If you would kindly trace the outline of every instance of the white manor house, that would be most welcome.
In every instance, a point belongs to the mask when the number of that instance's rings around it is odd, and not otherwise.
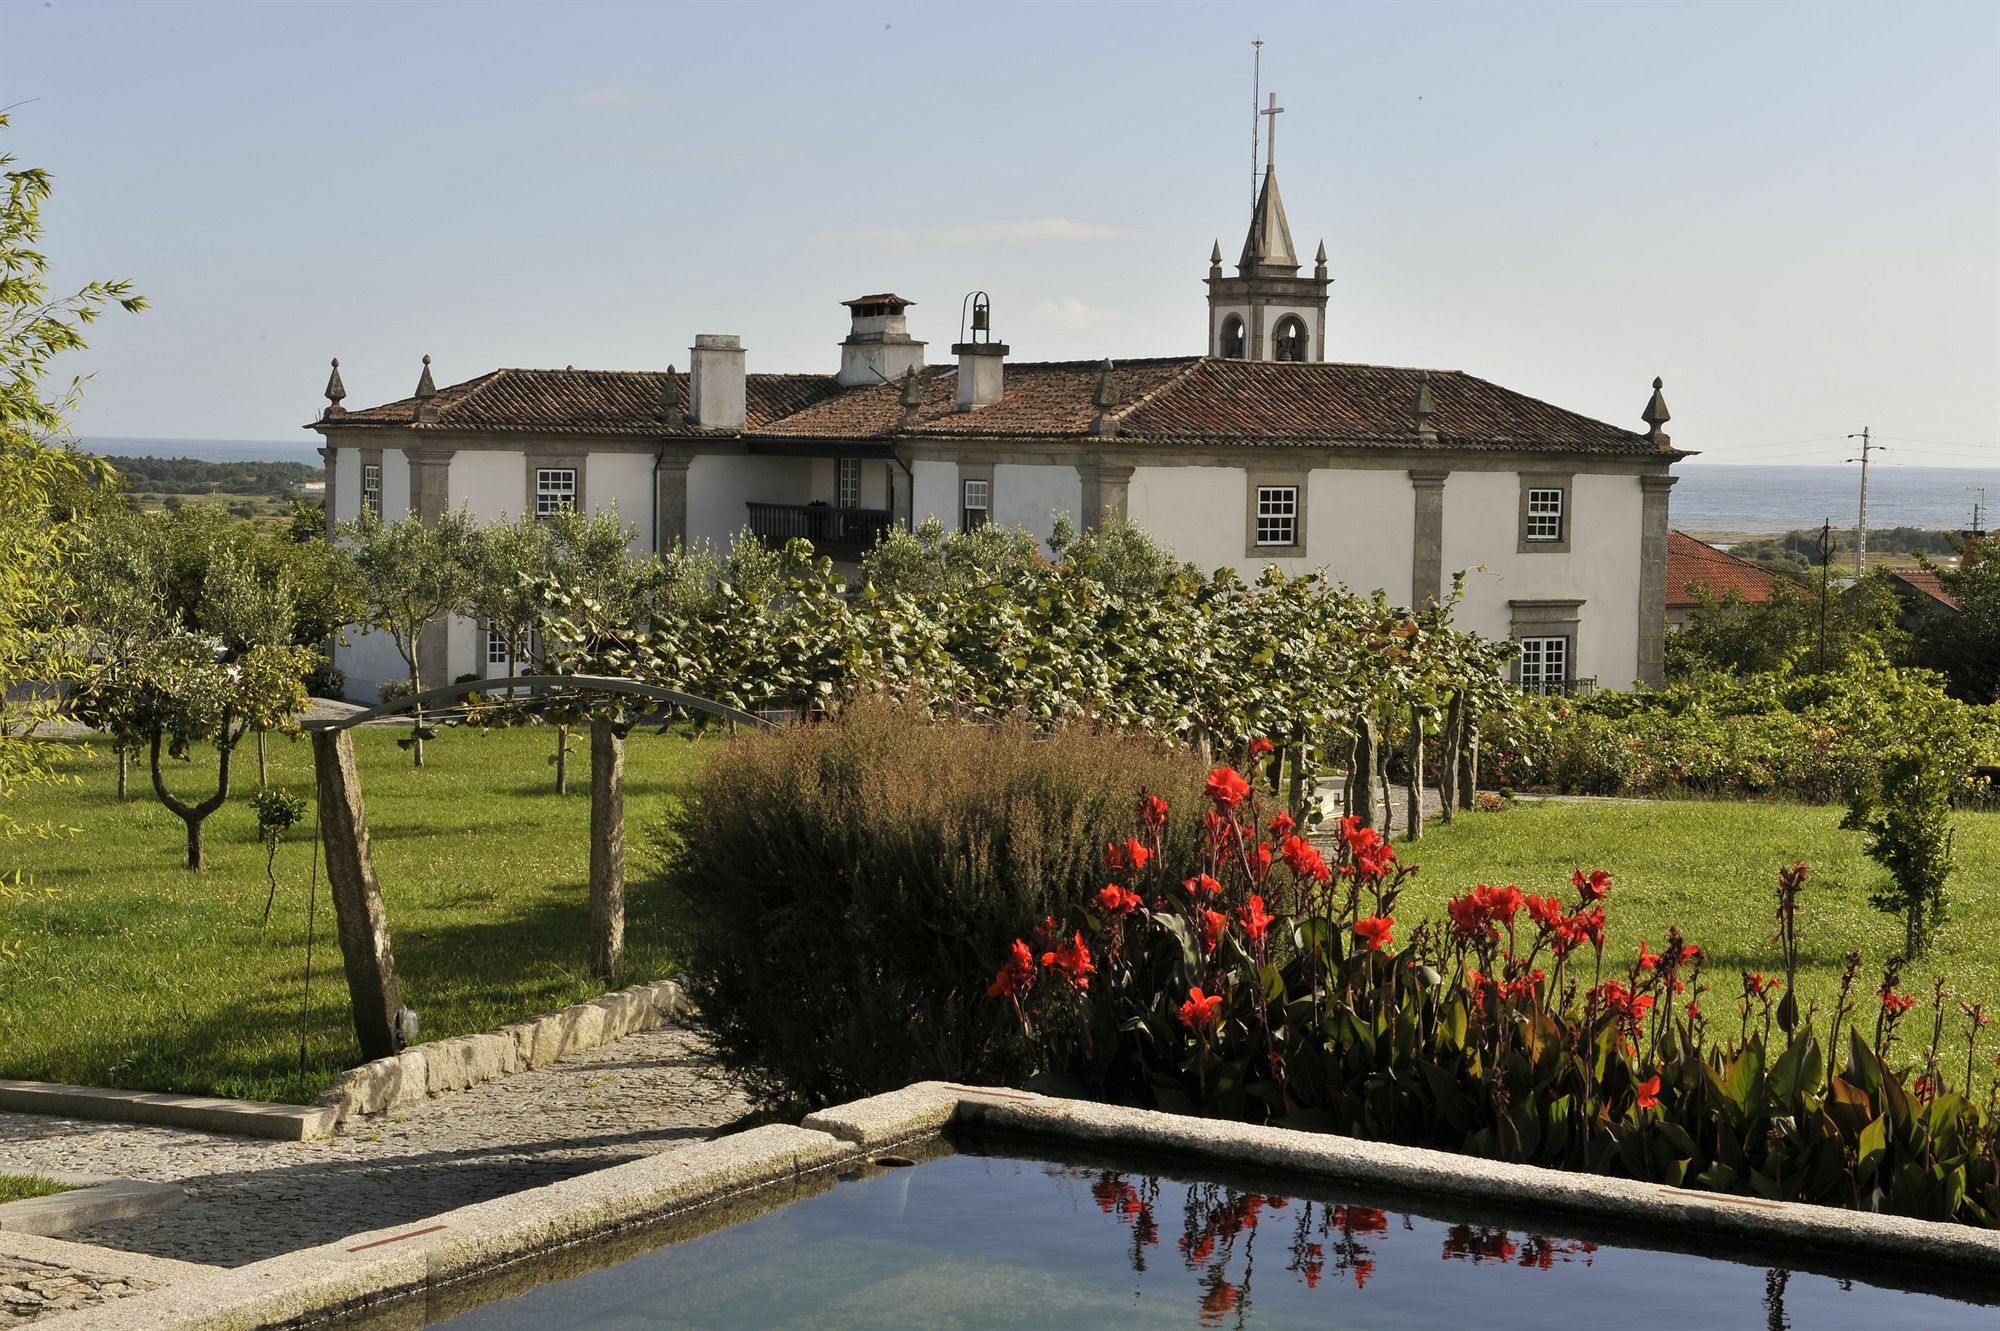
[[[644,551],[705,542],[722,547],[744,526],[773,541],[804,535],[825,555],[853,560],[888,526],[1014,524],[1046,539],[1059,512],[1088,527],[1110,513],[1140,526],[1182,559],[1207,567],[1325,569],[1347,585],[1410,606],[1441,596],[1453,571],[1471,570],[1458,624],[1523,646],[1515,671],[1529,687],[1654,684],[1662,678],[1670,468],[1681,456],[1662,429],[1669,417],[1656,379],[1638,432],[1595,421],[1466,374],[1324,361],[1329,276],[1322,244],[1310,275],[1302,275],[1273,170],[1267,167],[1235,276],[1224,275],[1219,245],[1210,255],[1206,355],[1095,362],[1015,362],[986,329],[983,303],[949,362],[933,364],[907,327],[908,298],[884,292],[847,300],[851,322],[832,372],[750,373],[737,335],[696,335],[687,372],[498,369],[440,390],[426,365],[414,397],[362,410],[345,410],[337,360],[321,419],[329,527],[353,521],[365,504],[390,521],[414,510],[430,519],[464,504],[478,520],[614,504]],[[426,644],[425,679],[509,672],[481,624],[460,618]],[[386,636],[355,633],[335,657],[356,697],[407,673]]]

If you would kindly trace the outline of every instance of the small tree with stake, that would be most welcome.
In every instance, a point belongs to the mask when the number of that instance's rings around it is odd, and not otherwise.
[[[352,543],[352,559],[361,579],[370,624],[389,634],[408,668],[411,692],[422,692],[421,648],[427,634],[465,606],[475,587],[478,568],[478,532],[468,511],[462,508],[428,523],[414,511],[387,525],[369,509],[340,531]],[[415,767],[423,766],[424,741],[435,733],[425,726],[421,706],[413,714],[412,735],[402,744],[411,750]]]
[[[259,834],[267,852],[266,873],[270,888],[261,923],[267,927],[277,888],[274,871],[275,855],[284,837],[304,816],[307,807],[304,799],[280,787],[265,785],[252,796],[251,803],[257,817]]]

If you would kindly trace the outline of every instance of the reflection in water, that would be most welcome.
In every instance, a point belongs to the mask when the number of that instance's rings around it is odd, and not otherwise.
[[[1374,1245],[1385,1244],[1391,1227],[1389,1214],[1380,1208],[1324,1203],[1232,1189],[1219,1183],[1187,1184],[1178,1249],[1186,1268],[1196,1277],[1199,1325],[1221,1326],[1226,1319],[1240,1324],[1250,1311],[1256,1240],[1261,1222],[1289,1233],[1286,1269],[1308,1288],[1317,1288],[1330,1267],[1334,1275],[1351,1277],[1356,1289],[1365,1289],[1379,1259]],[[1471,1224],[1453,1224],[1444,1229],[1442,1260],[1497,1264],[1546,1271],[1559,1264],[1593,1265],[1597,1244],[1588,1241],[1563,1239]],[[1089,1189],[1097,1208],[1131,1230],[1128,1259],[1136,1272],[1149,1270],[1148,1249],[1159,1245],[1158,1207],[1162,1189],[1158,1177],[1098,1171]],[[1790,1331],[1782,1306],[1786,1271],[1772,1271],[1767,1281],[1766,1302],[1770,1331]],[[1401,1216],[1400,1229],[1415,1234],[1411,1217]]]

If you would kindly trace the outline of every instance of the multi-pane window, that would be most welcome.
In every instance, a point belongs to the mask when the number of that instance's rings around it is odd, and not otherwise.
[[[967,531],[986,525],[989,520],[991,482],[986,479],[967,479],[962,482],[962,504],[961,529]]]
[[[1526,524],[1525,538],[1530,541],[1561,542],[1564,538],[1564,490],[1560,488],[1529,488],[1527,495]]]
[[[536,472],[536,517],[548,517],[559,510],[575,509],[577,490],[577,471],[573,468],[538,468]]]
[[[840,508],[853,508],[859,506],[861,460],[853,458],[836,459],[836,503]]]
[[[1258,546],[1294,546],[1298,544],[1298,486],[1258,486],[1257,491],[1255,541]]]
[[[363,509],[378,516],[382,515],[382,469],[380,464],[363,463],[361,467],[361,505]]]
[[[486,661],[488,666],[507,666],[511,658],[509,644],[505,636],[496,628],[489,627],[487,636]]]
[[[1569,678],[1568,652],[1570,639],[1566,636],[1523,637],[1520,641],[1520,682],[1525,689],[1535,692],[1560,692]]]

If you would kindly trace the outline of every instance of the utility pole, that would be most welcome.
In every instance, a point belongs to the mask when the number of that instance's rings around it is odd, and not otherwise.
[[[1869,427],[1865,427],[1858,435],[1850,434],[1847,438],[1860,438],[1864,441],[1860,457],[1847,459],[1849,463],[1859,461],[1861,465],[1859,507],[1857,533],[1856,578],[1865,575],[1867,528],[1868,473],[1872,444]]]
[[[1259,193],[1260,176],[1258,166],[1262,109],[1261,100],[1261,49],[1264,44],[1260,38],[1253,41],[1253,109],[1252,182],[1251,207],[1254,216]]]
[[[1829,518],[1824,523],[1818,541],[1818,550],[1821,573],[1821,584],[1818,608],[1818,673],[1824,675],[1826,668],[1826,629],[1827,607],[1830,589],[1829,567],[1835,544]]]
[[[1976,539],[1985,537],[1984,521],[1986,486],[1976,486],[1972,515],[1971,535]]]

